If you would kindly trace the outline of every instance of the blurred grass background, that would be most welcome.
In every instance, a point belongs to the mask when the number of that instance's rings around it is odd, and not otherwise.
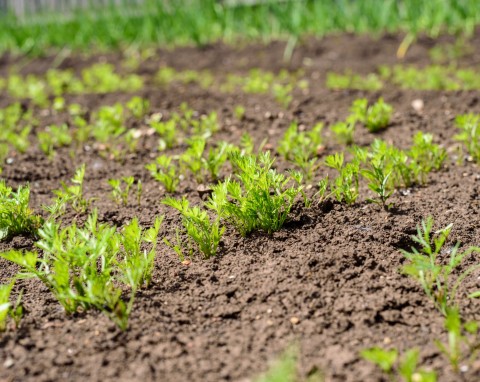
[[[119,5],[124,0],[113,0],[100,7],[91,5],[69,10],[63,6],[60,11],[39,11],[31,13],[7,12],[3,11],[0,17],[0,52],[16,52],[37,55],[64,48],[77,50],[100,49],[115,49],[130,46],[206,44],[213,41],[222,40],[230,42],[240,39],[268,40],[273,38],[288,39],[307,35],[322,36],[329,33],[342,32],[364,33],[401,32],[414,36],[420,33],[436,36],[440,33],[471,34],[480,21],[480,0],[474,0],[266,0],[140,0],[134,5],[131,0]]]

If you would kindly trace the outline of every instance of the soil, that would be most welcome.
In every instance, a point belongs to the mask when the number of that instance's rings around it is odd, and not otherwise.
[[[372,93],[351,90],[337,91],[325,89],[324,81],[327,70],[367,73],[375,70],[378,65],[400,63],[394,54],[403,38],[392,35],[378,37],[343,35],[320,39],[306,39],[297,46],[290,63],[283,62],[284,42],[231,47],[219,43],[200,48],[161,49],[136,70],[145,77],[147,86],[137,94],[150,100],[153,112],[172,113],[184,101],[200,113],[218,111],[221,131],[214,137],[236,143],[246,130],[259,142],[267,138],[267,147],[274,147],[293,119],[308,127],[320,121],[328,125],[345,117],[354,98],[366,97],[373,100],[382,95],[396,110],[390,128],[374,135],[359,127],[355,137],[356,144],[367,145],[377,137],[407,148],[414,133],[419,130],[435,134],[435,141],[447,147],[449,159],[442,170],[431,175],[428,185],[397,192],[391,197],[396,209],[388,213],[365,201],[368,192],[352,207],[332,202],[313,205],[309,210],[297,205],[287,226],[270,236],[259,233],[244,238],[229,229],[218,256],[207,261],[195,256],[189,266],[181,263],[173,250],[159,244],[153,286],[138,293],[128,331],[121,332],[100,313],[93,311],[68,317],[46,287],[33,280],[19,280],[18,289],[24,288],[24,301],[27,312],[19,328],[0,335],[0,380],[11,381],[132,381],[251,381],[293,343],[300,349],[299,373],[304,378],[318,369],[327,381],[385,381],[385,376],[358,355],[362,349],[374,346],[420,349],[422,365],[435,369],[441,381],[480,381],[480,359],[458,374],[452,372],[449,363],[434,344],[435,339],[446,341],[443,320],[418,285],[398,271],[404,260],[400,250],[410,248],[417,224],[427,216],[435,217],[436,229],[454,223],[449,244],[480,245],[480,171],[477,165],[462,158],[452,137],[457,133],[453,121],[456,114],[480,111],[479,92],[444,92],[403,90],[391,87]],[[70,179],[79,163],[87,163],[86,196],[97,198],[93,205],[99,209],[100,220],[120,226],[136,215],[143,225],[150,226],[156,215],[166,214],[161,234],[170,238],[179,222],[179,216],[160,203],[165,193],[143,167],[157,156],[154,139],[144,138],[136,154],[127,157],[124,163],[106,159],[91,151],[80,150],[72,157],[67,149],[60,149],[51,162],[33,144],[27,153],[12,157],[13,163],[6,165],[2,176],[13,187],[29,181],[32,194],[31,205],[38,213],[61,182]],[[303,69],[310,83],[309,91],[297,91],[289,108],[285,110],[267,95],[225,94],[215,88],[204,90],[194,84],[155,85],[153,78],[159,67],[166,65],[179,69],[208,69],[218,76],[260,68],[273,71]],[[105,180],[133,174],[145,184],[141,205],[118,206],[109,199],[110,188]],[[12,66],[20,66],[23,73],[43,73],[57,60],[53,57],[30,60],[6,56],[0,60],[0,73],[5,75]],[[480,320],[480,301],[465,297],[480,287],[477,273],[468,278],[461,289],[461,308],[465,319]],[[66,96],[67,102],[77,102],[90,109],[128,100],[133,94],[118,94]],[[109,54],[86,58],[78,56],[66,58],[59,67],[78,70],[93,62],[109,61],[120,67],[121,54]],[[422,37],[409,51],[403,62],[424,65],[429,63],[428,51],[437,41]],[[201,200],[193,180],[186,179],[175,196],[185,195],[195,203]],[[66,114],[48,115],[36,110],[41,126],[68,121]],[[0,249],[33,247],[32,239],[19,237],[0,245]],[[0,259],[0,281],[5,282],[18,269]],[[342,149],[325,130],[326,155]],[[459,60],[459,65],[474,66],[480,61],[479,51]],[[242,122],[234,119],[234,106],[243,104],[247,112]],[[412,109],[412,100],[423,99],[425,107],[420,113]],[[63,222],[84,218],[68,213]],[[5,105],[13,101],[3,93],[0,104]],[[474,47],[480,38],[478,32],[471,41]],[[279,169],[289,167],[278,158]],[[448,37],[441,37],[440,42],[453,41]],[[478,262],[474,254],[467,262]],[[328,171],[321,168],[318,179]]]

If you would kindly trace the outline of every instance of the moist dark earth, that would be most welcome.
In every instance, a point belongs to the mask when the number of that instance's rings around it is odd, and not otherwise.
[[[299,373],[302,379],[317,370],[328,381],[387,381],[378,369],[358,356],[361,350],[373,346],[420,349],[422,366],[436,370],[440,381],[480,381],[480,360],[472,362],[465,372],[454,374],[448,362],[435,345],[434,339],[447,340],[442,317],[418,285],[398,271],[405,260],[400,249],[409,249],[418,223],[429,215],[435,217],[435,229],[454,223],[448,246],[460,241],[463,246],[479,245],[480,173],[477,164],[465,160],[453,138],[455,115],[470,112],[480,113],[479,94],[474,91],[445,92],[404,90],[390,86],[373,93],[350,90],[327,90],[324,84],[328,70],[368,73],[383,64],[409,63],[422,66],[429,63],[428,50],[438,42],[453,42],[453,38],[421,38],[411,48],[402,62],[395,57],[402,36],[389,35],[377,38],[345,35],[317,39],[307,39],[297,45],[290,63],[283,61],[285,43],[246,44],[234,47],[218,43],[203,47],[159,50],[135,71],[145,77],[145,89],[135,93],[151,101],[152,112],[172,113],[185,101],[199,113],[218,112],[221,129],[213,138],[238,143],[242,132],[250,132],[258,143],[267,137],[267,148],[273,148],[294,119],[308,128],[319,122],[325,123],[325,155],[344,149],[327,132],[329,125],[346,117],[353,99],[364,97],[375,100],[382,95],[395,111],[389,128],[375,135],[358,126],[354,142],[366,146],[378,137],[406,149],[411,143],[411,136],[418,130],[434,134],[435,142],[445,146],[450,156],[442,170],[431,175],[428,185],[395,192],[392,198],[395,207],[390,213],[364,200],[370,195],[364,185],[359,201],[350,207],[330,200],[305,209],[299,202],[284,228],[270,236],[257,232],[245,238],[228,228],[218,256],[207,261],[195,256],[189,264],[180,262],[174,251],[159,243],[152,287],[138,294],[127,332],[122,332],[98,311],[67,316],[47,288],[34,280],[17,282],[16,291],[23,289],[26,314],[19,328],[0,335],[0,379],[7,381],[134,381],[251,381],[292,344],[299,348]],[[121,163],[81,150],[72,157],[68,149],[59,149],[52,162],[45,157],[32,137],[32,147],[24,154],[13,156],[13,163],[6,165],[2,176],[13,187],[29,182],[32,194],[31,205],[37,213],[52,197],[52,191],[71,178],[79,163],[87,163],[85,190],[88,197],[94,197],[101,221],[121,226],[137,215],[144,226],[150,226],[157,215],[166,214],[160,237],[171,237],[180,221],[179,215],[160,203],[166,194],[143,167],[158,155],[155,139],[143,139],[136,153]],[[210,70],[214,75],[245,74],[253,67],[271,71],[303,69],[309,82],[308,91],[295,91],[292,104],[285,110],[268,95],[224,94],[214,87],[206,90],[194,84],[157,85],[153,79],[157,70],[166,64],[177,69]],[[109,197],[108,179],[131,175],[145,185],[141,205],[117,206]],[[41,74],[58,61],[55,56],[30,60],[6,55],[0,61],[0,74],[6,75],[12,65],[21,65],[21,72]],[[459,294],[463,318],[480,320],[480,302],[465,297],[480,287],[477,272],[468,277]],[[89,109],[130,100],[131,92],[100,95],[65,96],[68,102],[77,102]],[[110,62],[120,67],[121,54],[98,55],[93,57],[73,56],[61,61],[60,68],[78,70],[94,62]],[[193,203],[201,202],[194,179],[185,179],[174,196],[187,196]],[[40,129],[51,123],[68,122],[68,115],[47,115],[36,108]],[[32,239],[19,237],[0,245],[1,250],[33,247]],[[18,269],[1,259],[0,281],[6,282]],[[476,51],[459,60],[460,66],[475,67],[480,59]],[[245,119],[238,121],[232,113],[237,104],[246,107]],[[424,109],[417,112],[411,105],[416,98],[424,100]],[[70,212],[63,219],[65,223],[85,219]],[[14,101],[2,93],[0,103],[3,107]],[[317,181],[329,171],[323,167],[318,172]],[[465,263],[477,263],[479,255],[473,255]],[[475,47],[480,39],[478,32],[470,43]],[[289,168],[279,157],[278,169]]]

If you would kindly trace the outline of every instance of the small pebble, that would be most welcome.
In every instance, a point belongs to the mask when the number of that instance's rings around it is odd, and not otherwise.
[[[415,111],[420,112],[423,110],[424,106],[424,101],[421,99],[416,99],[412,101],[411,105]]]
[[[299,322],[300,321],[298,317],[292,317],[291,319],[290,317],[290,321],[293,325],[297,325]]]
[[[5,368],[9,368],[13,366],[15,362],[14,361],[12,358],[8,358],[4,361],[3,365]]]

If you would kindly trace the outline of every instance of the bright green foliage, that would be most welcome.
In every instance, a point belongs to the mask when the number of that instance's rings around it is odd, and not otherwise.
[[[177,230],[177,242],[174,246],[165,238],[165,242],[174,249],[182,261],[185,257],[184,252],[185,249],[190,257],[196,250],[203,254],[204,258],[209,258],[217,254],[219,244],[226,227],[221,226],[218,217],[212,221],[209,217],[206,211],[197,206],[190,207],[188,200],[185,197],[180,200],[169,198],[162,200],[164,204],[176,209],[181,212],[184,231],[188,239],[187,243],[181,239]]]
[[[280,154],[290,161],[297,165],[302,171],[302,173],[307,180],[311,180],[317,167],[317,158],[318,152],[321,147],[323,141],[321,132],[324,124],[318,123],[311,131],[299,132],[297,123],[295,122],[288,128],[277,149]]]
[[[454,137],[454,139],[464,144],[466,148],[468,153],[472,156],[477,163],[480,163],[480,130],[479,128],[480,116],[475,114],[469,113],[471,114],[458,115],[455,120],[455,125],[462,131]]]
[[[344,153],[336,153],[325,158],[325,164],[329,167],[334,168],[339,173],[333,182],[330,183],[330,189],[332,194],[339,203],[344,201],[348,204],[354,204],[359,195],[359,177],[360,165],[358,161],[354,161],[350,163],[344,163]]]
[[[154,179],[162,184],[165,188],[168,193],[174,193],[176,190],[180,182],[180,179],[177,168],[172,162],[172,158],[166,155],[162,155],[156,158],[156,162],[148,164],[145,167],[150,173]]]
[[[392,172],[386,173],[385,171],[384,160],[383,158],[377,163],[373,162],[369,163],[371,168],[361,170],[361,174],[370,181],[369,182],[368,187],[374,192],[378,195],[378,199],[368,199],[368,201],[382,205],[385,210],[388,210],[391,206],[391,204],[387,204],[387,200],[389,199],[393,192],[389,187],[388,180]]]
[[[93,118],[94,122],[91,133],[94,139],[99,142],[106,144],[112,141],[112,139],[117,138],[125,132],[126,128],[124,125],[124,107],[118,103],[112,106],[102,106],[98,109]]]
[[[439,170],[443,164],[446,158],[446,150],[440,146],[433,143],[433,136],[430,134],[419,132],[413,138],[413,144],[409,150],[401,150],[381,140],[376,140],[372,143],[368,157],[372,161],[383,162],[385,173],[391,173],[390,180],[394,187],[409,187],[415,184],[425,184],[429,173],[434,170]]]
[[[9,150],[13,148],[23,153],[27,150],[30,144],[29,139],[29,135],[35,122],[32,117],[32,110],[24,112],[20,103],[14,103],[0,110],[0,166],[8,154]]]
[[[13,281],[8,284],[0,284],[0,332],[6,331],[8,317],[11,317],[14,321],[17,328],[23,315],[23,306],[21,303],[22,294],[20,294],[14,306],[10,301],[10,297],[15,281]]]
[[[35,252],[22,252],[13,250],[1,254],[2,257],[19,265],[23,270],[23,277],[36,277],[47,286],[68,313],[95,308],[103,312],[123,330],[127,328],[129,315],[132,308],[136,290],[143,285],[150,283],[157,235],[160,228],[161,219],[157,219],[153,228],[145,231],[141,230],[136,219],[126,226],[121,233],[116,232],[116,227],[98,223],[96,210],[88,218],[83,228],[78,227],[74,224],[63,229],[52,221],[48,221],[39,232],[40,239],[35,245],[42,250],[42,256]],[[130,299],[127,305],[121,298],[122,292],[116,281],[123,282],[131,287]],[[150,251],[141,251],[141,242],[153,243]]]
[[[7,321],[9,312],[11,307],[10,300],[10,296],[14,283],[7,284],[0,284],[0,333],[6,330]]]
[[[277,172],[272,167],[274,160],[270,158],[270,151],[256,155],[248,155],[234,150],[229,156],[238,181],[229,178],[222,183],[213,187],[213,194],[207,206],[216,211],[219,216],[232,224],[244,236],[257,229],[265,231],[269,234],[280,229],[285,222],[296,197],[301,191],[303,187],[287,186],[293,179]]]
[[[85,171],[86,167],[83,165],[77,169],[71,181],[72,185],[68,185],[62,181],[61,184],[62,188],[57,190],[53,191],[56,196],[56,198],[51,206],[44,206],[45,210],[51,214],[50,218],[53,219],[61,215],[65,212],[67,205],[71,205],[74,211],[78,213],[85,213],[94,199],[85,199],[83,191]]]
[[[243,76],[239,75],[228,75],[226,81],[220,86],[220,90],[226,92],[233,92],[236,90],[240,90],[246,93],[261,94],[266,94],[270,93],[278,103],[284,107],[288,107],[292,100],[292,92],[297,87],[305,87],[305,81],[300,81],[299,78],[302,73],[293,73],[283,70],[276,74],[258,69],[252,69],[248,74]]]
[[[82,70],[82,81],[84,86],[88,91],[96,93],[108,93],[118,91],[135,91],[141,89],[143,86],[143,79],[139,76],[135,74],[120,75],[115,72],[113,65],[105,63],[98,63]]]
[[[28,235],[35,236],[39,227],[41,226],[42,220],[40,216],[34,215],[33,211],[29,208],[30,194],[30,190],[29,186],[20,186],[15,193],[11,187],[7,186],[4,180],[0,180],[0,241],[11,238],[17,235]]]
[[[242,120],[244,119],[246,110],[245,111],[245,107],[241,105],[236,105],[234,109],[234,115],[236,119],[241,121]]]
[[[190,123],[190,130],[192,135],[205,138],[209,138],[209,137],[220,129],[218,121],[218,117],[216,112],[212,112],[207,115],[203,115],[198,119],[191,119],[189,123]]]
[[[202,88],[207,89],[211,87],[214,82],[214,78],[211,72],[207,70],[196,71],[194,70],[177,71],[176,69],[169,67],[163,67],[156,73],[156,79],[160,84],[165,85],[170,85],[171,83],[178,82],[186,84],[198,84]]]
[[[402,268],[402,272],[418,281],[427,295],[432,301],[434,305],[442,314],[446,315],[449,309],[456,307],[456,301],[457,289],[465,278],[475,270],[479,268],[480,265],[474,265],[455,277],[455,272],[462,262],[464,258],[474,252],[480,252],[480,248],[475,247],[471,247],[462,252],[459,251],[460,242],[449,250],[450,254],[450,258],[446,261],[440,256],[445,243],[451,231],[452,224],[432,234],[432,230],[434,221],[430,216],[426,220],[422,221],[421,226],[417,227],[417,234],[411,238],[420,245],[420,250],[412,246],[411,251],[401,250],[408,262]]]
[[[391,373],[396,362],[398,357],[398,351],[395,349],[390,350],[386,350],[376,347],[368,349],[361,351],[361,356],[365,359],[376,364],[378,366],[386,373]]]
[[[37,137],[41,150],[50,158],[52,158],[55,152],[54,150],[57,148],[70,145],[72,141],[72,137],[67,124],[58,125],[51,125],[47,127],[45,131],[37,132]]]
[[[160,136],[159,143],[159,150],[162,151],[166,149],[170,149],[174,147],[178,144],[179,140],[179,134],[175,120],[171,119],[165,122],[154,119],[151,119],[149,123],[150,127]]]
[[[448,359],[454,371],[458,373],[460,364],[467,356],[469,361],[473,361],[478,353],[478,337],[479,325],[477,321],[462,322],[458,308],[448,308],[446,312],[446,316],[444,321],[444,325],[448,335],[448,339],[446,344],[438,340],[435,340],[436,345],[440,350]]]
[[[433,143],[433,135],[419,131],[415,135],[413,138],[413,144],[408,152],[408,156],[410,157],[412,162],[411,166],[414,174],[420,184],[425,184],[427,181],[427,177],[430,172],[434,170],[439,170],[442,166],[447,156],[446,150],[442,147]]]
[[[345,74],[341,74],[330,72],[327,75],[326,86],[330,89],[349,89],[366,90],[373,91],[382,89],[383,85],[382,80],[376,74],[372,73],[367,75],[363,77],[360,75],[347,72]]]
[[[418,349],[410,349],[406,351],[400,359],[397,349],[387,350],[377,347],[373,347],[373,348],[362,350],[361,355],[364,359],[373,363],[379,367],[384,372],[390,376],[390,380],[394,381],[395,380],[400,381],[400,379],[394,379],[394,375],[397,374],[402,377],[401,381],[408,382],[436,382],[437,378],[435,372],[418,368],[418,363],[419,353]]]
[[[123,177],[120,179],[108,179],[108,183],[112,188],[112,199],[118,204],[122,203],[125,207],[128,203],[128,197],[130,193],[131,188],[134,184],[135,180],[133,176]],[[122,184],[125,186],[122,188]]]
[[[322,144],[322,134],[323,124],[319,123],[312,128],[312,130],[306,131],[298,131],[298,124],[294,121],[290,126],[285,133],[277,149],[280,154],[286,159],[292,161],[298,156],[303,155],[310,157],[316,156],[319,148]]]
[[[44,77],[31,74],[24,76],[17,74],[12,74],[7,78],[6,85],[6,89],[10,96],[17,99],[22,99],[29,98],[38,106],[45,107],[49,106],[48,95],[54,95],[58,97],[65,94],[104,93],[119,91],[135,91],[143,88],[143,79],[139,76],[135,74],[128,74],[120,75],[116,73],[113,65],[104,63],[98,63],[86,68],[82,70],[81,77],[76,77],[72,70],[62,70],[52,69],[48,70]]]
[[[355,122],[355,118],[346,118],[348,120],[336,123],[329,128],[334,134],[337,141],[341,144],[349,145],[353,144],[354,140]]]
[[[150,102],[147,100],[137,96],[134,96],[127,102],[126,107],[135,118],[140,120],[140,119],[144,118],[147,113],[149,112],[150,106]]]
[[[254,382],[294,382],[298,381],[297,367],[298,359],[298,351],[293,347],[288,349],[271,365],[267,371],[258,377],[254,379]]]
[[[189,170],[194,176],[197,183],[205,183],[205,178],[203,158],[204,153],[206,144],[206,140],[201,138],[194,138],[188,141],[189,146],[187,150],[180,156],[180,162],[181,166]]]
[[[461,347],[462,343],[465,339],[462,335],[462,324],[460,314],[457,308],[452,309],[447,309],[445,313],[446,315],[444,324],[446,329],[448,333],[448,340],[447,344],[444,344],[439,341],[435,341],[441,352],[445,354],[449,360],[452,367],[457,373],[459,370],[459,364],[462,358],[462,351]]]
[[[388,126],[393,109],[390,105],[384,102],[383,98],[379,98],[377,102],[370,106],[369,107],[367,99],[358,99],[353,102],[351,109],[352,116],[365,125],[370,132],[376,132],[386,128]]]
[[[218,178],[222,167],[226,161],[230,145],[224,142],[219,143],[216,148],[209,148],[208,153],[206,150],[206,139],[199,137],[194,137],[188,141],[189,147],[180,157],[180,162],[181,166],[189,170],[194,176],[198,184],[207,182],[207,174],[215,182]]]
[[[407,89],[434,90],[447,90],[451,91],[464,89],[467,90],[480,88],[480,76],[475,69],[459,69],[454,65],[443,66],[439,65],[430,65],[422,68],[418,68],[413,66],[407,66],[397,65],[391,68],[385,66],[380,68],[381,76],[386,80],[402,88]]]
[[[88,50],[94,45],[100,49],[117,49],[123,46],[135,46],[146,47],[177,44],[188,45],[195,44],[204,46],[209,42],[223,40],[234,42],[241,38],[257,38],[264,41],[289,37],[294,41],[304,35],[324,36],[325,34],[343,32],[380,34],[384,32],[408,32],[414,36],[425,33],[430,36],[436,36],[443,31],[472,34],[480,18],[480,9],[476,0],[432,0],[427,2],[415,0],[390,1],[383,3],[380,13],[377,1],[367,0],[344,2],[333,0],[299,2],[293,1],[273,2],[258,2],[253,6],[240,6],[239,1],[227,1],[219,5],[217,0],[205,0],[198,2],[179,0],[171,3],[157,0],[142,3],[126,9],[114,4],[99,11],[98,7],[88,7],[84,10],[72,13],[17,18],[9,15],[1,19],[0,51],[18,51],[31,54],[40,54],[51,49]],[[168,16],[171,22],[164,22]],[[34,35],[42,38],[32,39]]]
[[[128,224],[123,229],[119,236],[123,249],[117,257],[120,277],[121,281],[130,286],[132,290],[132,297],[127,308],[127,312],[131,311],[133,303],[133,297],[138,289],[143,286],[147,287],[151,284],[154,266],[154,261],[156,253],[157,239],[164,216],[156,217],[153,227],[143,230],[140,226],[136,217]],[[142,243],[150,243],[150,250],[142,250]]]

